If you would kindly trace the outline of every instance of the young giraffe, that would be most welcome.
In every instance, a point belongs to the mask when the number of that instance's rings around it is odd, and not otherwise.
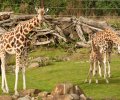
[[[2,77],[2,87],[1,87],[3,91],[3,92],[8,93],[9,91],[7,83],[6,75],[5,70],[6,57],[6,53],[11,54],[15,54],[16,56],[16,60],[15,77],[15,85],[14,89],[15,91],[15,95],[18,95],[17,87],[18,83],[18,75],[20,66],[22,68],[23,80],[23,89],[26,89],[25,72],[25,66],[23,62],[24,62],[25,58],[26,50],[27,47],[26,46],[28,39],[27,40],[27,35],[31,30],[42,22],[44,13],[44,9],[42,7],[41,9],[37,9],[37,11],[38,15],[27,21],[23,22],[19,24],[11,31],[4,34],[0,37],[0,55],[1,61]],[[24,59],[22,59],[23,57]]]
[[[103,59],[101,51],[100,53],[100,48],[95,46],[94,42],[93,41],[93,35],[91,32],[90,36],[91,34],[91,41],[92,39],[91,43],[91,47],[90,60],[90,65],[88,75],[86,80],[84,81],[87,82],[88,80],[90,85],[92,77],[93,76],[95,75],[96,79],[96,83],[98,83],[97,75],[98,69],[99,71],[100,77],[102,75],[101,72],[101,68],[103,64]]]
[[[110,57],[112,49],[113,43],[117,44],[118,46],[120,43],[120,39],[115,33],[115,32],[110,29],[106,29],[103,31],[97,32],[95,36],[93,38],[93,42],[97,48],[98,46],[103,54],[103,58],[104,70],[104,78],[107,80],[107,74],[108,74],[108,75],[110,78]],[[109,73],[107,73],[107,70],[108,68],[108,72]],[[108,82],[108,81],[105,82],[109,83]]]

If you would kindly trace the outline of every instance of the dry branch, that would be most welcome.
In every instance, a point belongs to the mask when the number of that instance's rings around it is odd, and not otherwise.
[[[78,35],[83,42],[86,42],[85,38],[83,34],[83,32],[80,25],[77,24],[76,26],[76,30]]]
[[[51,44],[49,43],[54,42],[50,40],[48,41],[41,42],[37,42],[33,45],[37,45],[35,46],[40,45]]]

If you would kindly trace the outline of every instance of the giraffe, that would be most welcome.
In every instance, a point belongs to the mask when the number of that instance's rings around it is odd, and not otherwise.
[[[88,75],[86,80],[85,81],[85,82],[89,81],[89,85],[91,82],[92,76],[95,76],[96,80],[96,83],[98,83],[97,74],[99,69],[99,75],[102,76],[101,72],[101,68],[103,65],[103,59],[101,51],[100,53],[100,48],[95,46],[94,42],[93,41],[93,34],[92,33],[88,34],[90,35],[91,41],[91,47],[90,60],[89,58],[90,62],[90,65]]]
[[[37,10],[37,14],[38,12],[37,16],[36,16],[31,19],[27,21],[25,21],[17,25],[12,31],[4,33],[0,38],[0,55],[1,63],[2,79],[2,84],[1,88],[4,93],[9,93],[9,89],[7,83],[6,75],[5,70],[6,56],[7,52],[9,54],[15,54],[16,56],[16,60],[15,77],[15,85],[14,87],[15,95],[19,95],[18,90],[17,92],[18,78],[19,69],[22,68],[23,82],[23,89],[26,89],[26,85],[25,70],[25,64],[24,64],[26,52],[28,51],[26,51],[27,49],[27,44],[28,42],[27,33],[28,35],[31,30],[32,32],[32,29],[41,23],[42,23],[43,18],[44,14],[44,8],[40,8],[38,9]],[[22,59],[23,57],[24,59]]]
[[[107,83],[109,83],[108,79],[107,81],[107,76],[110,77],[111,76],[110,73],[111,72],[110,69],[110,61],[112,49],[113,43],[118,44],[116,45],[120,45],[120,39],[118,35],[116,35],[114,31],[110,29],[105,29],[105,30],[98,32],[97,32],[93,38],[93,42],[95,46],[95,47],[99,47],[100,48],[100,52],[102,52],[103,58],[104,73],[104,78],[105,78]],[[108,69],[108,74],[107,72]]]

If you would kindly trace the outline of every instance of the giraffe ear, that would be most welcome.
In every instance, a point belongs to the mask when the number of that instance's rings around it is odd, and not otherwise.
[[[38,9],[39,8],[35,7],[36,12],[38,12]]]
[[[49,8],[46,8],[45,11],[45,13],[49,12]]]

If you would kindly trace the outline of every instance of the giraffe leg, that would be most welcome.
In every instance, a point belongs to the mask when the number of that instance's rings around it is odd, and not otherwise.
[[[98,69],[100,77],[102,77],[102,74],[101,69],[102,71],[101,66],[101,62],[98,62]]]
[[[111,77],[111,71],[110,62],[110,58],[111,54],[109,52],[108,54],[108,77]]]
[[[95,67],[97,66],[93,65],[93,75],[94,77],[96,73],[95,70],[96,68]],[[95,65],[95,62],[94,63]]]
[[[106,72],[107,74],[106,69],[106,61],[107,57],[106,56],[106,51],[104,54],[103,64],[104,62],[104,78],[106,81],[106,83],[110,83],[109,82],[107,78],[107,76]]]
[[[15,95],[19,95],[18,90],[17,92],[18,79],[19,70],[20,64],[20,55],[17,55],[16,53],[16,62],[15,75],[15,85],[14,89],[15,91]]]
[[[89,85],[91,83],[93,74],[93,62],[91,62],[90,65],[89,73],[88,75],[89,81]]]
[[[28,59],[28,54],[26,48],[24,54],[22,58],[24,59],[22,59],[23,61],[22,71],[23,79],[23,88],[25,91],[26,87],[26,82],[25,69],[27,65],[28,61],[27,57]]]
[[[5,53],[1,58],[1,65],[2,77],[2,86],[1,87],[4,93],[8,93],[9,91],[6,78],[5,67]]]
[[[104,62],[104,78],[106,78],[106,51],[104,54],[103,64]]]
[[[25,67],[22,68],[23,80],[23,88],[25,91],[26,87],[26,83],[25,72]]]
[[[96,62],[95,60],[94,65],[95,77],[96,83],[98,83],[97,72],[98,71],[97,66],[97,60]]]
[[[90,62],[89,72],[88,73],[87,77],[85,81],[86,83],[89,79],[89,85],[91,82],[91,77],[93,70],[92,66],[93,68],[93,62]]]

